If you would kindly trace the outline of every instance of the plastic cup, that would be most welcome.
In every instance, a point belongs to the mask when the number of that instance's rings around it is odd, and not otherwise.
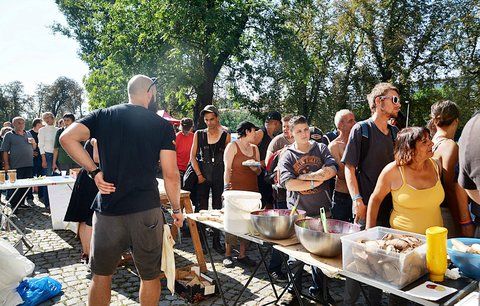
[[[64,177],[66,177],[67,173],[67,171],[66,170],[62,170],[61,172],[61,176]]]
[[[8,175],[8,176],[10,183],[15,183],[17,179],[17,174],[16,170],[9,170],[7,171]]]

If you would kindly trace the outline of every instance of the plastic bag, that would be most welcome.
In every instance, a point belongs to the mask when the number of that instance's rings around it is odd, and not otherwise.
[[[16,290],[17,285],[18,287],[18,282],[17,284],[7,286],[2,289],[0,289],[0,305],[3,306],[15,306],[23,303],[23,301],[21,297]]]
[[[12,285],[17,288],[18,283],[25,277],[30,275],[33,271],[35,267],[34,263],[29,260],[18,252],[15,248],[6,241],[0,238],[0,290],[1,290]]]
[[[62,286],[59,282],[50,277],[43,277],[39,278],[29,278],[21,282],[17,289],[24,302],[22,305],[27,306],[32,306],[37,305],[57,295],[61,292]]]

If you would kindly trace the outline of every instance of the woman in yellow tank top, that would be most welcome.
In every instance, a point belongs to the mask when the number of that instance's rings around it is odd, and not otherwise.
[[[370,198],[368,206],[366,228],[375,227],[380,203],[390,191],[393,199],[393,208],[390,218],[390,226],[396,229],[423,234],[428,227],[435,226],[442,226],[443,222],[440,207],[445,195],[440,179],[441,162],[432,158],[433,154],[432,149],[433,145],[428,129],[419,127],[404,128],[398,135],[395,147],[395,161],[387,165],[380,175],[374,192]]]

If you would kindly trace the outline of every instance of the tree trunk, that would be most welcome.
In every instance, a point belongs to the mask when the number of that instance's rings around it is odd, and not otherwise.
[[[205,59],[203,67],[204,75],[204,81],[195,88],[197,95],[195,103],[193,110],[193,117],[195,129],[205,128],[205,124],[202,117],[200,119],[200,112],[205,106],[213,103],[213,88],[215,79],[218,73],[215,68],[213,64],[209,59]]]

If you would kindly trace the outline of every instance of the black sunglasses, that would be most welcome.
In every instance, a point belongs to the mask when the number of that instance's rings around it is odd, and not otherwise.
[[[159,78],[152,78],[152,82],[153,81],[151,85],[148,87],[147,92],[149,92],[152,87],[157,83],[158,79]]]

